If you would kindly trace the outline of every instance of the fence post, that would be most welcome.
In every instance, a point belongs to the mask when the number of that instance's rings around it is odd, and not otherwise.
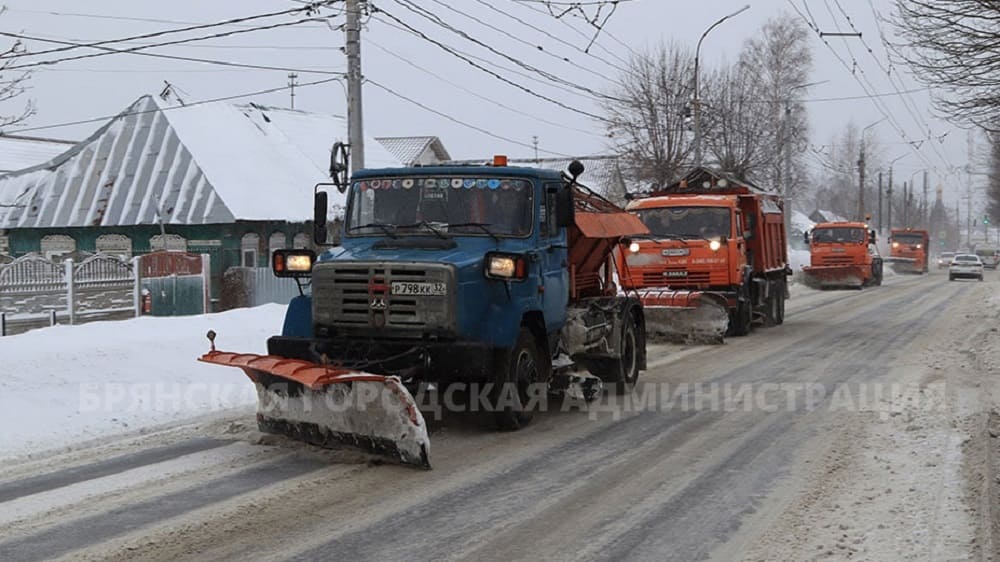
[[[0,312],[0,337],[7,336],[6,321],[6,312]]]
[[[75,294],[74,263],[72,259],[67,259],[64,261],[65,275],[65,280],[67,287],[67,300],[66,305],[69,318],[69,324],[71,325],[75,324],[75,315],[76,311]]]
[[[201,256],[201,266],[202,273],[204,294],[203,313],[207,314],[213,312],[211,309],[210,274],[210,255],[204,252]]]
[[[141,256],[135,256],[131,259],[133,270],[134,287],[133,296],[134,316],[139,318],[142,314],[142,297],[141,274],[141,270],[140,266]]]
[[[54,309],[50,309],[50,327],[52,326],[56,326],[57,324],[57,314],[56,309],[52,308]]]

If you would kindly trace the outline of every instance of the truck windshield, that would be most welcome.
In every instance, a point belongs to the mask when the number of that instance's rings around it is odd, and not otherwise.
[[[923,235],[919,234],[909,234],[906,233],[902,234],[894,234],[892,237],[893,242],[896,242],[901,244],[912,245],[923,244],[924,240]]]
[[[388,178],[366,178],[352,183],[348,205],[349,212],[346,228],[348,235],[367,235],[400,232],[400,233],[437,236],[444,234],[457,234],[475,236],[525,237],[531,233],[534,191],[531,180],[487,177],[409,177],[395,176]]]
[[[717,239],[731,236],[731,228],[730,209],[726,207],[669,207],[640,209],[636,211],[637,215],[655,237],[669,238],[673,237],[682,238],[694,238]]]
[[[818,228],[813,230],[812,239],[815,243],[862,243],[866,241],[865,233],[864,229],[860,228],[836,227],[838,228]]]

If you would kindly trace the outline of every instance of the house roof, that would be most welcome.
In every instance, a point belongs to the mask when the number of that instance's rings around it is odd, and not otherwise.
[[[0,177],[0,216],[0,228],[132,225],[159,223],[158,209],[162,209],[167,224],[206,224],[248,220],[284,220],[298,222],[310,219],[314,184],[328,180],[330,146],[347,130],[341,117],[248,104],[236,105],[220,102],[186,106],[170,106],[151,96],[143,96],[85,140],[49,162]],[[372,166],[398,166],[398,160],[371,141],[365,155]],[[330,194],[334,205],[341,203],[335,191]]]
[[[72,141],[13,135],[0,135],[0,174],[15,171],[44,163],[70,149],[76,143]]]
[[[405,166],[411,166],[417,163],[419,158],[428,148],[433,151],[435,157],[438,162],[444,162],[452,159],[437,136],[413,136],[411,137],[377,137],[376,140]]]

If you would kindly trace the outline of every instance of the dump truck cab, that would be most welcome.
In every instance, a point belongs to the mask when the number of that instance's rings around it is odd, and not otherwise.
[[[900,273],[915,273],[919,274],[928,272],[929,233],[925,230],[906,228],[904,229],[892,229],[890,236],[890,261],[894,270]]]
[[[805,235],[805,240],[810,249],[810,266],[802,268],[806,284],[818,288],[843,287],[858,288],[881,285],[883,277],[883,264],[876,245],[876,234],[867,224],[859,222],[833,222],[817,224]]]

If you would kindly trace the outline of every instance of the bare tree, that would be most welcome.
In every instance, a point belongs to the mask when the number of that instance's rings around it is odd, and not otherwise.
[[[13,104],[14,99],[22,96],[26,90],[26,84],[30,76],[30,72],[20,72],[8,70],[17,63],[20,54],[24,52],[23,44],[18,40],[4,48],[0,45],[0,135],[4,132],[5,128],[22,122],[29,118],[35,111],[34,103],[30,100],[21,107],[10,112],[6,108]],[[0,17],[6,8],[0,7]]]
[[[618,153],[622,155],[625,163],[623,172],[628,179],[652,186],[665,186],[683,175],[685,162],[691,150],[683,109],[692,97],[692,82],[693,56],[689,50],[671,43],[632,57],[626,70],[620,77],[609,99],[604,105],[605,121]]]
[[[717,70],[705,80],[707,109],[703,111],[703,127],[706,132],[706,144],[720,170],[734,176],[750,180],[760,180],[761,172],[765,170],[774,158],[773,146],[777,140],[777,131],[765,104],[760,103],[765,92],[753,69],[747,65],[737,64]]]
[[[740,56],[740,64],[747,68],[747,74],[756,80],[763,106],[759,109],[767,114],[770,125],[770,143],[765,146],[770,156],[762,159],[767,163],[755,172],[759,182],[780,189],[788,199],[805,190],[806,180],[802,170],[806,168],[805,159],[809,130],[806,108],[800,99],[807,91],[813,58],[809,42],[809,31],[801,20],[788,14],[782,14],[768,20],[754,36],[746,41]]]
[[[1000,133],[993,133],[988,136],[988,146],[989,150],[988,161],[988,185],[987,189],[988,201],[987,212],[993,225],[1000,225]]]
[[[914,70],[924,83],[944,88],[945,94],[936,97],[937,106],[958,122],[972,123],[994,131],[1000,131],[1000,48],[1000,4],[992,0],[896,0],[895,24],[904,43],[895,50]]]

